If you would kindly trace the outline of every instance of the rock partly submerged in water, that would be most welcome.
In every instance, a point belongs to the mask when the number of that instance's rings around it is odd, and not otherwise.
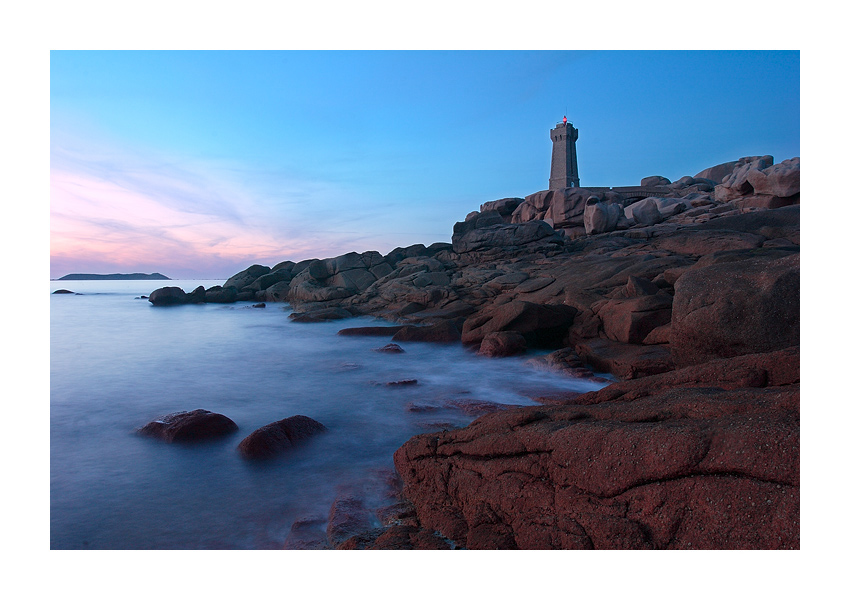
[[[242,456],[249,459],[266,459],[271,458],[316,434],[328,431],[324,425],[308,417],[301,415],[296,415],[264,426],[254,431],[239,443],[238,449]]]
[[[376,352],[401,354],[405,352],[403,348],[398,345],[394,343],[391,343],[386,345],[372,350]]]
[[[526,344],[525,339],[520,333],[513,331],[497,331],[486,334],[482,341],[478,351],[478,355],[493,357],[506,357],[524,353],[526,350]]]
[[[165,306],[206,303],[232,303],[238,301],[236,288],[230,286],[214,286],[208,289],[200,285],[188,294],[182,288],[174,286],[167,286],[153,291],[147,299],[155,306]]]
[[[174,442],[195,441],[219,437],[235,432],[239,428],[233,421],[224,415],[201,409],[190,411],[176,412],[158,418],[138,430],[140,434],[161,439],[167,442]]]

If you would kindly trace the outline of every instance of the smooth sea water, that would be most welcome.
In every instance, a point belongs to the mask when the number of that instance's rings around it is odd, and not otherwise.
[[[387,338],[337,336],[341,328],[388,324],[365,316],[326,323],[292,323],[289,305],[268,303],[265,308],[253,308],[251,302],[155,307],[139,297],[168,284],[187,290],[224,283],[220,281],[50,281],[50,535],[51,549],[281,549],[295,520],[327,518],[333,500],[340,494],[355,495],[372,508],[390,503],[387,482],[393,472],[392,453],[413,435],[470,423],[475,418],[445,405],[453,401],[480,400],[509,404],[534,405],[529,396],[554,389],[584,391],[599,389],[601,384],[536,370],[525,364],[529,356],[498,359],[481,358],[458,344],[401,343],[405,354],[387,354],[372,351],[390,342]],[[237,423],[239,431],[223,439],[195,444],[171,444],[137,435],[134,430],[163,415],[199,408],[225,414]],[[257,464],[242,459],[235,448],[241,439],[263,425],[300,413],[320,421],[329,430],[273,460]],[[417,386],[389,386],[385,383],[416,378]],[[70,289],[77,294],[51,294],[58,289]]]

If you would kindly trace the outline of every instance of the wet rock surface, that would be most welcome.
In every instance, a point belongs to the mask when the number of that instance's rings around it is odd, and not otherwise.
[[[190,442],[216,438],[231,434],[239,428],[233,421],[224,415],[203,409],[197,409],[192,411],[177,412],[162,416],[140,428],[137,432],[143,435],[160,439],[169,442]]]
[[[301,415],[296,415],[264,426],[251,433],[238,444],[237,449],[242,456],[248,459],[270,459],[303,442],[314,435],[328,431],[325,426],[311,418]]]

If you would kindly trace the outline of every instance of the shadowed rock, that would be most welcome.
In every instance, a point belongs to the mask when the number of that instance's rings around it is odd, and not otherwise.
[[[229,278],[222,287],[232,287],[239,291],[255,282],[258,278],[271,272],[271,267],[255,264]]]
[[[338,307],[327,308],[308,311],[301,313],[291,313],[288,318],[294,322],[305,323],[322,322],[350,318],[353,316],[349,310]]]
[[[530,346],[555,344],[561,341],[572,323],[577,309],[562,305],[545,305],[516,300],[499,306],[491,307],[471,317],[464,322],[462,336],[463,343],[468,344],[480,343],[488,333],[499,331],[514,331],[523,335]]]
[[[189,302],[187,295],[181,288],[174,286],[168,286],[154,290],[147,299],[155,306],[164,306],[185,304]]]
[[[484,337],[477,353],[478,355],[492,357],[506,357],[524,353],[526,349],[526,342],[524,337],[519,333],[512,331],[500,331],[489,333]]]
[[[138,430],[140,434],[161,439],[167,442],[194,441],[219,437],[236,431],[238,427],[232,420],[221,414],[215,413],[202,409],[190,411],[172,413],[158,418]]]
[[[337,334],[343,336],[360,336],[391,337],[405,326],[400,325],[395,326],[370,326],[340,329]]]
[[[366,509],[362,500],[346,495],[336,498],[330,510],[326,532],[328,541],[332,547],[336,547],[346,540],[357,534],[359,534],[372,528],[373,522],[370,511]]]
[[[688,270],[676,281],[672,312],[670,341],[677,364],[691,364],[708,359],[775,350],[799,344],[800,300],[800,265],[798,252],[777,251],[763,254],[752,251],[747,259],[716,263],[701,268]]]
[[[290,532],[284,542],[283,549],[300,550],[321,550],[330,548],[327,538],[326,529],[327,524],[325,519],[317,517],[308,517],[296,520],[290,528]]]
[[[237,448],[243,457],[251,459],[266,459],[271,458],[311,437],[316,434],[327,431],[326,427],[317,421],[302,415],[297,415],[264,426],[256,430],[240,442]]]
[[[399,345],[392,343],[386,345],[372,350],[376,352],[400,354],[406,352]]]
[[[456,325],[451,321],[446,321],[432,326],[406,326],[402,328],[392,337],[392,341],[397,342],[408,342],[412,341],[433,342],[455,342],[461,340],[461,334]]]

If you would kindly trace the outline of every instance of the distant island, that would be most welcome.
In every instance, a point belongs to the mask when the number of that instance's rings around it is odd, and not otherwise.
[[[158,273],[145,274],[143,273],[134,273],[130,274],[67,274],[57,280],[170,280],[170,278]]]

